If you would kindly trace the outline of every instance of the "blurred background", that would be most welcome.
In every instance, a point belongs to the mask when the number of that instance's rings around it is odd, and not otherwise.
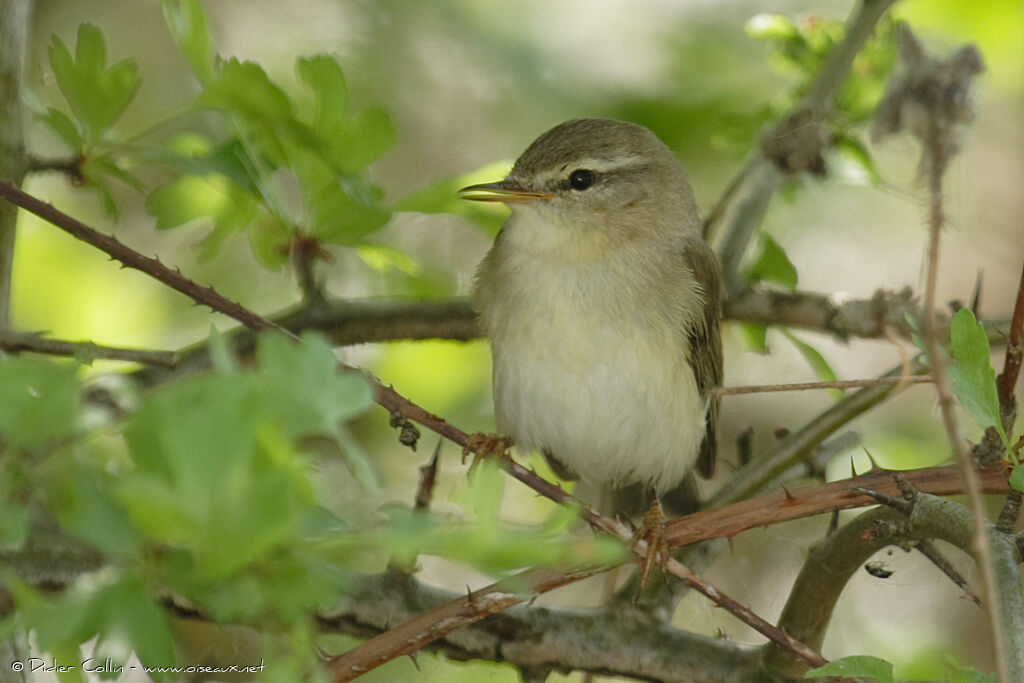
[[[846,18],[853,2],[654,0],[641,3],[583,0],[517,2],[381,0],[210,0],[205,3],[217,52],[259,62],[278,83],[293,87],[295,57],[323,52],[339,56],[356,106],[380,105],[391,114],[398,141],[370,173],[392,203],[442,178],[513,160],[538,134],[565,119],[584,116],[623,118],[648,126],[679,154],[705,212],[743,165],[761,130],[796,82],[744,28],[758,12],[783,13],[803,21]],[[977,93],[978,117],[946,178],[949,226],[944,237],[938,301],[969,301],[982,276],[981,316],[1008,317],[1024,253],[1024,9],[1019,0],[963,3],[947,0],[904,0],[892,12],[911,24],[930,52],[944,54],[969,41],[980,48],[987,66]],[[869,297],[877,288],[923,290],[924,200],[915,141],[898,136],[873,149],[882,182],[874,185],[858,168],[836,161],[826,179],[806,181],[774,199],[764,227],[786,251],[798,270],[801,288],[845,298]],[[206,338],[212,315],[136,272],[122,271],[104,257],[30,217],[21,216],[12,310],[16,328],[110,344],[174,349]],[[885,582],[859,573],[844,592],[822,653],[828,658],[865,652],[896,661],[902,678],[939,676],[944,656],[988,668],[982,613],[927,562],[897,550],[883,560],[896,573]],[[166,29],[160,5],[152,0],[38,0],[27,80],[31,97],[47,101],[57,89],[45,55],[53,33],[70,44],[81,21],[99,25],[107,36],[110,62],[131,56],[140,63],[142,89],[119,126],[150,140],[168,138],[175,130],[151,122],[180,111],[199,88]],[[494,236],[459,216],[400,213],[371,239],[403,256],[376,268],[350,250],[334,248],[328,283],[331,294],[348,297],[440,297],[468,293],[473,271]],[[124,190],[121,219],[114,225],[92,194],[78,192],[58,176],[32,176],[25,188],[90,224],[100,227],[265,315],[297,303],[299,288],[287,268],[273,273],[257,263],[244,237],[230,238],[217,258],[199,263],[193,249],[206,233],[202,226],[159,232],[132,191]],[[487,344],[434,341],[369,345],[344,350],[346,360],[369,369],[411,399],[468,431],[493,430]],[[777,616],[807,547],[826,530],[824,517],[743,533],[705,573],[715,584],[771,621]],[[908,469],[943,462],[948,454],[930,388],[919,386],[855,422],[862,444],[882,465]],[[735,436],[752,426],[755,455],[771,445],[779,428],[795,429],[831,404],[823,391],[724,398],[720,477],[735,467]],[[388,483],[378,500],[357,502],[371,510],[390,501],[412,503],[418,471],[435,442],[427,434],[417,454],[399,446],[382,410],[352,425]],[[768,331],[769,356],[749,352],[736,325],[725,324],[726,386],[814,380],[814,372],[795,348],[776,331]],[[839,341],[797,331],[823,354],[841,379],[871,377],[900,362],[900,348],[891,342]],[[758,643],[758,637],[701,599],[690,597],[681,606],[676,623],[700,632]],[[455,664],[424,654],[422,680],[514,681],[517,673],[497,665]],[[457,517],[465,473],[454,447],[446,447],[434,510]],[[509,482],[504,505],[510,519],[530,522],[551,511],[530,492]],[[423,559],[423,577],[458,587],[489,584],[490,578]],[[322,490],[340,506],[356,493],[342,464],[322,463]],[[29,122],[29,148],[37,157],[60,156],[60,146],[44,128]],[[594,604],[600,587],[583,583],[549,596],[556,603]],[[868,466],[860,446],[831,463],[834,478]],[[415,670],[405,659],[373,673],[367,680],[403,680]],[[972,577],[972,564],[959,556],[960,569]],[[214,325],[228,330],[230,321],[213,315]]]

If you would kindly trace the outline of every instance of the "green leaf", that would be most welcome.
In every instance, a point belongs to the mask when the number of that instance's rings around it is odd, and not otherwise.
[[[260,66],[252,62],[243,62],[233,58],[224,62],[204,91],[196,99],[197,106],[221,111],[239,117],[250,125],[250,137],[258,143],[261,151],[274,159],[273,167],[287,163],[286,143],[290,141],[303,148],[314,151],[322,151],[325,143],[311,128],[296,118],[291,100],[283,90],[272,82]]]
[[[994,371],[991,365],[989,343],[984,328],[969,309],[962,308],[952,317],[950,348],[953,362],[949,369],[949,379],[958,398],[966,410],[982,428],[994,427],[1008,448],[1009,441],[1001,423],[999,403]]]
[[[157,228],[166,230],[200,220],[212,223],[213,230],[202,243],[201,257],[208,259],[214,255],[225,238],[232,233],[246,230],[258,222],[261,210],[256,199],[225,176],[217,174],[202,175],[187,175],[151,192],[146,202],[146,211],[155,217]]]
[[[175,663],[174,639],[166,613],[151,598],[142,582],[132,577],[124,577],[115,583],[99,590],[93,597],[92,606],[96,613],[94,617],[99,635],[94,656],[99,662],[108,657],[118,664],[123,664],[134,652],[145,666],[169,666]]]
[[[78,366],[70,363],[58,363],[41,359],[0,354],[0,437],[10,448],[35,450],[75,435],[79,428],[79,398]]]
[[[142,195],[146,190],[145,184],[137,177],[128,172],[119,166],[111,155],[90,155],[84,161],[81,166],[82,175],[89,180],[97,183],[101,183],[101,177],[105,175],[117,179]]]
[[[458,192],[460,188],[476,183],[496,180],[505,177],[511,164],[500,162],[486,166],[471,173],[445,178],[413,192],[402,199],[395,206],[395,211],[402,211],[426,213],[446,213],[466,217],[491,237],[496,235],[508,216],[507,209],[487,205],[487,203],[468,201],[461,198]]]
[[[893,665],[889,662],[875,657],[863,655],[856,655],[842,658],[806,672],[804,679],[821,678],[832,676],[873,678],[880,683],[893,683]]]
[[[115,491],[136,524],[156,542],[189,549],[195,559],[196,572],[207,579],[227,576],[292,535],[305,509],[312,505],[312,493],[307,474],[308,465],[287,440],[263,394],[255,389],[253,375],[229,375],[200,376],[163,389],[145,400],[124,431],[137,469],[121,477]]]
[[[756,323],[749,323],[741,322],[737,325],[741,332],[746,343],[747,349],[756,353],[766,355],[769,351],[766,339],[767,331],[767,325]]]
[[[787,330],[782,330],[785,337],[794,345],[811,367],[821,381],[835,381],[837,377],[834,371],[824,357],[817,349],[796,337]],[[834,400],[840,400],[843,396],[843,392],[838,389],[829,389],[828,391]]]
[[[834,143],[834,147],[846,163],[872,185],[877,187],[883,184],[882,178],[867,147],[859,140],[847,135],[840,135]],[[848,170],[842,175],[851,180],[859,180],[854,173]]]
[[[50,106],[43,114],[37,114],[38,120],[47,126],[52,130],[75,152],[82,152],[84,145],[84,140],[81,132],[72,119],[62,112]]]
[[[348,116],[348,90],[341,67],[332,57],[325,55],[297,59],[296,70],[301,81],[314,92],[314,105],[313,128],[326,139],[343,127]]]
[[[376,203],[368,205],[358,201],[347,193],[340,183],[331,183],[307,195],[307,209],[309,214],[308,233],[323,242],[350,246],[358,244],[368,235],[374,232],[387,223],[391,214]]]
[[[211,323],[208,339],[208,345],[212,364],[215,370],[221,374],[230,374],[238,371],[238,363],[224,335]]]
[[[92,24],[84,23],[79,26],[74,58],[65,43],[55,35],[49,47],[49,59],[59,87],[74,115],[81,122],[87,142],[97,142],[104,132],[119,119],[134,98],[140,84],[134,60],[124,60],[106,68],[106,46],[102,31]]]
[[[1017,465],[1013,467],[1009,480],[1010,486],[1015,490],[1024,492],[1024,466],[1020,465]]]
[[[342,373],[330,345],[321,336],[311,333],[303,334],[302,343],[292,342],[279,333],[268,333],[260,336],[257,346],[260,388],[267,393],[267,399],[273,402],[289,433],[296,435],[331,434],[337,422],[358,416],[374,404],[369,382],[361,374],[353,372]]]
[[[779,284],[791,290],[796,288],[798,281],[797,271],[783,249],[773,238],[766,234],[762,234],[761,241],[761,252],[757,260],[748,268],[746,273],[748,281],[752,283],[767,281]]]
[[[743,27],[747,35],[753,38],[761,40],[778,39],[790,39],[799,37],[799,32],[792,19],[782,14],[768,13],[761,13],[750,18]]]
[[[325,148],[317,151],[325,156],[335,169],[351,173],[359,172],[379,157],[395,142],[396,134],[387,113],[379,108],[369,107],[352,116],[348,110],[348,92],[341,66],[333,57],[324,54],[298,60],[296,68],[300,79],[314,94],[314,109],[312,117],[312,128],[325,143]]]
[[[161,0],[166,23],[177,45],[189,63],[200,83],[206,85],[214,79],[214,54],[210,39],[207,21],[202,5],[196,0]]]
[[[141,536],[130,520],[125,509],[110,495],[115,481],[105,473],[95,472],[80,464],[73,464],[66,476],[54,481],[49,493],[49,500],[62,528],[108,555],[116,557],[128,557],[138,549],[141,542]]]

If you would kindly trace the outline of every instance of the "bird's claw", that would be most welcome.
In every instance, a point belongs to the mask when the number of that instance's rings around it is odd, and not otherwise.
[[[663,565],[669,560],[669,548],[666,533],[666,519],[659,498],[655,496],[653,503],[645,514],[640,527],[635,533],[630,545],[634,548],[642,541],[646,543],[647,551],[641,562],[641,569],[640,588],[646,587],[654,564]]]
[[[490,455],[502,455],[512,446],[512,440],[507,437],[501,437],[496,434],[477,433],[470,436],[462,451],[463,463],[468,455],[473,455],[469,470],[469,474],[473,472],[481,461]]]

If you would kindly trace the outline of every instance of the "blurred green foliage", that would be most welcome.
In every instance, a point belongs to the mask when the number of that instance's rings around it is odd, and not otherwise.
[[[800,98],[842,32],[841,22],[820,16],[759,15],[747,21],[748,41],[726,17],[667,23],[660,37],[665,70],[645,86],[608,85],[576,75],[557,55],[542,55],[522,32],[537,11],[470,3],[343,3],[359,36],[338,55],[288,56],[288,65],[218,54],[217,39],[225,32],[197,0],[161,0],[170,36],[192,73],[189,81],[149,77],[142,53],[108,65],[108,39],[92,22],[79,25],[75,44],[53,35],[47,53],[58,96],[33,107],[40,125],[55,136],[83,185],[99,193],[104,210],[146,245],[178,244],[183,262],[220,260],[207,271],[216,282],[235,277],[240,292],[287,262],[297,243],[308,241],[342,255],[334,277],[345,293],[451,293],[467,274],[436,276],[451,263],[434,263],[384,229],[410,213],[435,214],[429,220],[466,220],[493,237],[506,217],[506,209],[458,200],[458,187],[503,178],[509,163],[481,165],[479,160],[509,155],[544,122],[579,115],[615,116],[647,125],[688,160],[695,184],[716,185],[756,143],[760,131]],[[508,524],[499,513],[506,497],[503,480],[492,467],[480,467],[469,485],[460,480],[433,514],[387,502],[412,496],[387,489],[385,456],[360,449],[371,438],[351,423],[371,405],[367,385],[354,375],[339,375],[331,348],[315,338],[296,346],[277,336],[262,337],[254,367],[240,367],[213,333],[216,370],[142,395],[131,417],[87,421],[78,402],[83,370],[75,365],[0,356],[0,435],[7,460],[0,490],[0,546],[20,549],[31,531],[31,504],[42,504],[68,533],[105,554],[109,564],[94,581],[57,596],[38,592],[5,575],[21,610],[17,624],[36,629],[40,645],[62,660],[77,660],[78,645],[95,635],[118,662],[134,649],[146,663],[173,660],[174,646],[157,599],[167,589],[188,597],[217,618],[244,622],[285,634],[274,676],[291,681],[316,670],[310,612],[343,594],[346,570],[364,569],[368,558],[409,568],[428,554],[496,576],[529,565],[616,561],[624,550],[614,542],[573,535],[574,511],[537,506],[530,523]],[[19,322],[95,338],[161,340],[151,328],[173,307],[131,276],[87,262],[77,244],[49,242],[33,220],[22,230]],[[376,371],[425,406],[462,424],[490,428],[490,416],[480,406],[489,368],[483,343],[418,342],[383,345],[372,357]],[[857,60],[832,120],[831,176],[881,186],[883,181],[862,132],[894,63],[893,21],[886,19]],[[457,86],[493,103],[485,150],[456,150],[463,132],[442,142],[417,134],[447,94],[432,77],[448,68],[445,55],[426,51],[420,34],[467,52],[475,70]],[[992,424],[991,367],[974,322],[961,317],[952,342],[958,395],[973,417]],[[983,8],[911,1],[897,11],[935,25],[976,27],[978,40],[1013,47],[1012,24]],[[794,289],[807,267],[766,233],[746,272],[750,282]],[[328,505],[314,495],[317,466],[332,457],[343,464],[354,495]],[[872,436],[892,460],[940,452],[918,432],[898,428],[898,435]],[[127,133],[124,120],[145,107],[157,83],[179,99]],[[824,353],[783,328],[782,333],[823,380],[836,376]],[[478,680],[484,667],[458,668],[426,658],[442,680]],[[246,239],[259,264],[229,261],[234,236]],[[146,195],[145,207],[160,234],[153,236],[126,188]],[[743,325],[755,349],[767,353],[766,326]],[[1021,77],[1007,63],[985,54],[1005,83]],[[412,190],[379,182],[387,174],[409,181]],[[792,183],[786,190],[793,200],[807,197],[803,183]],[[379,276],[375,281],[350,266],[357,261]],[[111,20],[110,47],[125,29]],[[442,151],[420,159],[417,144]],[[390,99],[387,109],[362,103]],[[388,157],[397,141],[404,154]],[[1020,5],[999,3],[1011,15]]]

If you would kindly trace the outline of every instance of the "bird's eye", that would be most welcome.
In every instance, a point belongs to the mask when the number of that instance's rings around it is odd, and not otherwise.
[[[572,189],[579,191],[584,190],[592,186],[595,180],[595,175],[593,171],[585,169],[579,169],[572,172],[569,177],[569,184]]]

